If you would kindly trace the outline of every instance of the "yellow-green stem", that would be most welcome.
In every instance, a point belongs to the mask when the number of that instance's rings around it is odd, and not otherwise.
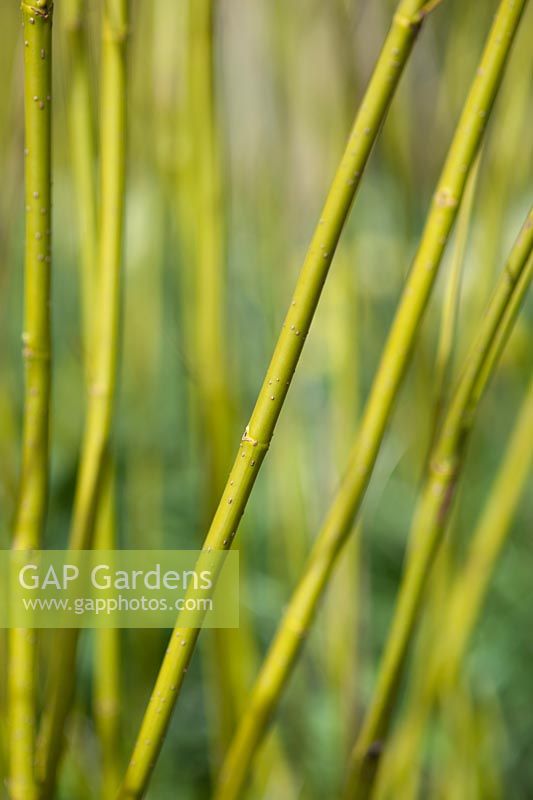
[[[101,800],[112,800],[115,796],[120,780],[120,630],[115,628],[104,628],[95,630],[94,687],[94,716],[100,744],[100,755],[102,762],[102,780],[100,794]],[[95,530],[94,545],[96,549],[111,550],[116,549],[115,484],[115,466],[112,458],[109,458],[103,479],[101,495],[99,500]]]
[[[230,547],[268,447],[319,300],[337,244],[373,143],[377,136],[423,18],[421,0],[402,0],[366,93],[307,253],[281,333],[249,423],[244,432],[236,459],[203,547],[217,549]],[[181,630],[179,618],[176,629],[169,644],[137,741],[119,796],[123,799],[140,797],[145,791],[168,725],[173,706],[198,637],[198,630]]]
[[[464,451],[482,393],[479,389],[479,381],[484,377],[483,389],[489,376],[484,373],[484,365],[491,352],[514,294],[521,289],[520,278],[527,268],[533,246],[533,211],[531,211],[510,254],[498,283],[447,411],[431,458],[427,480],[415,514],[411,536],[412,545],[400,589],[393,620],[379,671],[374,698],[352,752],[346,789],[346,798],[367,798],[371,793],[378,764],[378,756],[387,733],[408,648],[415,626],[429,572],[447,524],[464,458]],[[491,359],[492,370],[496,367],[497,359]]]
[[[494,569],[507,537],[512,519],[525,486],[533,456],[533,382],[531,382],[509,442],[508,447],[485,508],[472,538],[464,565],[455,579],[451,589],[449,603],[436,657],[445,675],[445,688],[456,682],[472,632],[479,617]]]
[[[494,371],[495,364],[498,360],[506,344],[512,330],[523,301],[525,295],[533,278],[533,257],[530,257],[517,283],[516,288],[505,310],[503,318],[486,359],[484,363],[475,388],[475,393],[477,397],[483,392]]]
[[[193,179],[188,194],[188,221],[192,229],[190,258],[194,280],[195,300],[191,336],[196,374],[191,407],[203,456],[205,479],[201,488],[205,497],[206,515],[202,520],[202,526],[208,525],[223,487],[231,454],[229,446],[229,398],[224,334],[225,318],[224,263],[222,189],[219,134],[215,89],[215,0],[190,0],[187,6],[189,35],[188,42],[188,116]],[[205,673],[207,681],[206,707],[211,718],[210,730],[212,741],[212,768],[217,768],[235,722],[235,699],[240,689],[232,685],[236,666],[243,665],[237,654],[246,629],[241,628],[237,631],[215,630],[209,632],[205,644]],[[236,660],[233,666],[227,654],[230,647]],[[184,187],[180,184],[178,191],[183,194]]]
[[[221,774],[217,800],[229,800],[241,795],[249,766],[295,663],[339,553],[350,533],[365,492],[401,381],[404,375],[425,308],[464,189],[469,170],[474,162],[524,4],[515,5],[505,1],[500,6],[454,136],[409,277],[393,323],[370,394],[345,475],[314,546],[304,573],[296,587],[254,687],[247,711],[238,728]]]
[[[416,664],[410,682],[412,689],[409,701],[409,713],[404,715],[403,725],[395,734],[380,769],[379,780],[375,790],[376,800],[383,800],[391,792],[402,791],[407,799],[416,797],[420,771],[414,767],[414,760],[420,753],[424,728],[424,706],[426,695],[424,680],[427,670],[427,653],[428,641],[432,641],[432,632],[440,617],[444,591],[448,584],[449,562],[449,548],[442,547],[433,574],[431,597],[426,605],[418,649],[415,656]],[[435,404],[432,432],[426,457],[430,455],[449,391],[449,384],[452,371],[454,350],[456,345],[457,321],[465,256],[470,228],[474,196],[478,179],[482,152],[481,147],[466,184],[464,198],[459,211],[453,254],[444,292],[435,367],[433,376]]]
[[[465,190],[464,200],[458,215],[456,238],[454,251],[448,279],[445,290],[436,359],[434,379],[435,393],[435,413],[434,424],[436,432],[442,411],[445,405],[448,385],[451,375],[457,323],[457,317],[460,297],[462,276],[471,218],[473,203],[478,176],[481,157],[480,151],[471,170]]]
[[[91,387],[91,357],[97,351],[94,339],[95,290],[98,246],[96,211],[94,117],[89,66],[89,60],[86,25],[87,13],[87,0],[66,0],[64,7],[64,26],[68,38],[70,67],[69,82],[69,130],[77,199],[78,231],[80,246],[81,286],[84,356],[88,392]],[[112,798],[118,785],[120,764],[118,748],[119,692],[119,656],[120,638],[118,629],[96,629],[95,634],[95,695],[94,712],[96,727],[99,736],[102,762],[102,798]],[[105,549],[113,549],[115,545],[114,490],[114,468],[110,460],[103,476],[101,493],[96,513],[95,532],[95,546]]]
[[[430,621],[434,624],[421,654],[425,662],[413,687],[413,694],[398,730],[394,734],[394,747],[386,753],[377,788],[379,800],[396,796],[402,791],[402,797],[416,797],[414,791],[406,794],[406,785],[417,784],[414,767],[427,720],[432,712],[437,696],[445,703],[449,702],[451,693],[455,693],[466,651],[480,614],[499,556],[508,536],[513,517],[525,487],[533,456],[533,382],[531,382],[516,422],[497,476],[490,491],[488,500],[476,527],[464,563],[452,582],[447,581],[446,604],[437,610],[437,627],[433,616]]]
[[[95,306],[95,281],[98,251],[97,238],[95,183],[95,161],[94,120],[89,67],[89,59],[86,24],[87,0],[66,0],[63,5],[64,18],[63,22],[68,44],[69,68],[69,91],[68,104],[69,138],[76,193],[80,250],[82,327],[86,370],[89,377],[91,358],[91,319]]]
[[[49,476],[49,421],[51,369],[50,312],[51,238],[51,123],[52,79],[52,0],[35,0],[33,4],[22,3],[24,50],[25,150],[25,202],[26,206],[23,351],[25,387],[21,475],[14,527],[13,548],[25,550],[37,549],[41,546],[46,514]],[[9,793],[12,800],[33,800],[36,796],[34,757],[36,719],[36,672],[35,631],[15,629],[10,632],[9,672],[8,677],[10,748]]]
[[[119,342],[120,297],[126,152],[126,46],[128,31],[128,0],[105,0],[102,27],[101,130],[101,165],[98,271],[95,292],[95,314],[91,332],[95,347],[94,359],[91,358],[91,381],[86,423],[83,440],[69,544],[72,549],[87,549],[92,545],[97,507],[108,453],[115,396]],[[52,795],[75,679],[75,660],[78,632],[74,629],[59,631],[54,668],[38,739],[37,754],[37,772],[41,787],[41,799],[45,800]]]

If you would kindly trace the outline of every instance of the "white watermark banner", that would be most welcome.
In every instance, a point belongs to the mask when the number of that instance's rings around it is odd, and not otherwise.
[[[16,551],[2,550],[0,554],[0,627],[43,628],[87,628],[110,627],[123,628],[172,627],[179,615],[180,626],[186,628],[233,628],[239,625],[239,560],[237,551],[103,550],[79,551],[60,550]]]

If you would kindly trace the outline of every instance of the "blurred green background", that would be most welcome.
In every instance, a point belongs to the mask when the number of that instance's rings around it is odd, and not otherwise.
[[[203,538],[217,494],[254,403],[306,249],[360,99],[387,30],[394,5],[386,0],[225,0],[216,1],[213,36],[214,116],[188,20],[188,0],[131,0],[128,168],[122,357],[114,442],[117,467],[117,520],[120,545],[129,548],[197,548]],[[446,0],[428,17],[364,177],[268,457],[235,541],[243,559],[241,632],[221,638],[205,635],[192,665],[148,797],[205,798],[232,720],[238,712],[335,491],[457,119],[496,6],[495,0]],[[370,696],[401,573],[403,555],[432,426],[435,352],[452,241],[363,507],[360,543],[347,549],[275,721],[276,738],[249,796],[269,798],[334,798],[360,716]],[[457,762],[474,772],[492,770],[500,798],[533,797],[531,636],[533,496],[531,481],[520,506],[464,671],[461,736],[442,718],[432,725],[426,751],[427,797],[467,797],[445,783]],[[84,411],[78,222],[67,116],[69,76],[63,2],[57,0],[54,20],[53,469],[46,546],[60,548],[67,541]],[[454,365],[458,364],[478,322],[498,270],[531,201],[533,9],[527,9],[482,150],[464,269]],[[22,399],[23,129],[22,44],[18,3],[4,0],[1,7],[0,200],[0,499],[1,547],[8,547],[17,485]],[[458,563],[487,496],[532,369],[533,305],[529,297],[479,415],[453,528],[452,558]],[[93,637],[82,640],[76,710],[59,797],[99,798],[99,753],[92,712]],[[125,764],[169,634],[142,630],[122,632],[121,745]],[[100,2],[87,2],[90,63],[95,99],[98,91]],[[218,378],[214,389],[202,378],[210,358]],[[224,398],[213,420],[206,398]],[[218,281],[214,287],[201,261],[209,258]],[[482,731],[470,751],[465,741],[474,729]]]

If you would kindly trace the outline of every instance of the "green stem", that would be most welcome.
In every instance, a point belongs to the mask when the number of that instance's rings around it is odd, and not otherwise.
[[[361,543],[362,525],[345,548],[338,564],[336,580],[330,584],[324,612],[326,616],[325,631],[326,647],[325,660],[328,677],[337,705],[335,716],[337,721],[339,740],[346,749],[352,742],[346,739],[358,701],[359,680],[362,666],[360,662],[361,651],[360,632],[362,624],[362,582],[364,577],[362,560]],[[347,436],[357,428],[359,409],[359,391],[360,381],[358,359],[358,348],[362,339],[358,336],[359,311],[353,266],[346,257],[339,268],[337,288],[339,296],[332,298],[333,312],[325,325],[332,338],[329,357],[334,367],[332,382],[336,396],[332,398],[335,414],[332,426],[335,445],[334,451],[336,463],[342,463]],[[348,255],[356,262],[357,254],[353,247]]]
[[[193,388],[191,410],[196,426],[197,440],[202,451],[205,477],[202,488],[205,499],[205,516],[201,521],[202,527],[209,524],[224,485],[228,461],[232,457],[229,448],[229,397],[227,376],[228,368],[225,350],[224,231],[219,131],[216,106],[215,65],[215,3],[211,0],[191,0],[187,7],[189,35],[187,104],[193,178],[188,193],[188,216],[181,220],[191,228],[189,265],[193,273],[195,302],[190,335],[197,379]],[[237,631],[209,630],[204,654],[207,688],[206,707],[210,716],[212,767],[217,768],[235,722],[235,700],[238,694],[233,683],[236,665],[243,665],[237,654],[246,629],[241,628]],[[236,657],[233,664],[226,656],[230,647]],[[184,187],[179,185],[180,195]]]
[[[94,167],[95,150],[92,102],[86,25],[87,7],[85,0],[69,0],[64,4],[65,15],[64,26],[68,37],[70,69],[69,94],[69,130],[77,199],[78,223],[81,259],[81,288],[84,349],[88,391],[90,387],[92,357],[97,349],[94,340],[94,322],[97,249],[96,193]],[[102,798],[113,798],[119,781],[119,659],[120,637],[118,629],[96,629],[95,636],[94,718],[99,737],[102,762]],[[103,476],[95,523],[95,547],[112,550],[115,545],[114,466],[109,462]]]
[[[434,432],[432,444],[438,427],[442,411],[446,403],[447,389],[451,375],[459,305],[462,277],[474,198],[478,178],[481,155],[480,151],[470,172],[465,190],[464,199],[458,215],[456,239],[449,277],[446,285],[442,311],[441,323],[434,375],[435,397]]]
[[[488,501],[472,538],[464,565],[455,579],[451,589],[448,608],[439,640],[436,658],[445,673],[445,687],[449,687],[457,680],[466,649],[481,611],[498,558],[505,543],[515,511],[525,486],[533,456],[533,382],[531,382],[508,445],[507,450],[489,496]]]
[[[515,292],[520,290],[520,277],[527,269],[533,246],[533,211],[531,211],[513,248],[499,280],[462,374],[447,411],[432,455],[428,477],[414,518],[411,536],[412,544],[400,590],[393,621],[382,659],[373,700],[352,753],[347,784],[346,797],[366,798],[370,795],[378,764],[377,754],[382,748],[382,741],[387,734],[408,649],[415,627],[429,571],[443,536],[453,503],[453,499],[464,459],[465,448],[481,396],[480,381],[484,374],[485,360],[489,359],[507,310]],[[497,359],[491,359],[492,370],[496,367]]]
[[[440,619],[441,608],[448,583],[449,561],[449,548],[441,547],[439,559],[433,570],[431,594],[426,606],[417,648],[415,669],[411,676],[412,695],[409,700],[409,713],[404,716],[403,725],[394,735],[380,768],[379,781],[375,790],[376,798],[384,800],[388,793],[401,790],[407,799],[416,797],[420,770],[413,768],[414,758],[421,754],[421,743],[424,730],[425,676],[427,672],[427,653],[428,641],[432,641],[433,629]],[[477,184],[482,153],[481,148],[469,175],[458,217],[453,253],[444,293],[435,368],[433,377],[435,402],[434,417],[432,421],[432,433],[424,467],[425,472],[448,396],[457,334],[457,322],[465,257],[470,228],[474,197]]]
[[[514,5],[504,1],[500,7],[453,139],[413,265],[389,335],[365,410],[346,473],[313,548],[305,570],[293,594],[252,692],[247,711],[238,728],[221,774],[217,800],[228,800],[240,796],[249,767],[297,658],[340,551],[350,533],[365,492],[401,381],[408,365],[410,355],[464,189],[469,170],[474,162],[524,4]]]
[[[126,152],[126,47],[128,28],[128,0],[105,0],[103,19],[101,106],[101,191],[99,252],[94,325],[91,338],[95,345],[94,361],[91,365],[91,387],[75,497],[70,542],[71,549],[88,549],[92,544],[96,515],[109,446],[115,395],[119,340],[120,297]],[[66,629],[60,632],[56,650],[57,658],[39,735],[37,751],[37,774],[42,787],[41,798],[48,798],[52,793],[63,742],[64,730],[72,698],[75,679],[75,659],[78,630]]]
[[[475,392],[477,397],[484,391],[486,386],[494,372],[495,364],[498,361],[510,335],[519,312],[525,295],[532,280],[533,274],[533,258],[530,258],[523,271],[517,283],[517,285],[512,297],[505,310],[503,318],[486,359],[476,385]]]
[[[51,370],[50,312],[51,240],[51,106],[52,84],[52,1],[36,0],[33,5],[22,3],[24,50],[25,144],[25,200],[26,206],[23,358],[25,366],[25,387],[21,476],[14,528],[13,548],[23,550],[37,549],[41,546],[45,522],[49,479],[49,425]],[[9,793],[14,800],[32,800],[36,795],[34,756],[36,720],[36,672],[35,632],[28,630],[13,629],[10,634],[9,691],[10,768]]]
[[[230,547],[268,447],[318,303],[340,235],[373,144],[377,136],[422,21],[420,0],[402,0],[364,98],[305,259],[281,333],[249,423],[245,430],[236,459],[203,547],[217,549]],[[171,713],[198,636],[198,630],[181,630],[179,618],[175,631],[181,641],[174,635],[165,656],[139,735],[120,795],[122,799],[140,797],[146,788],[166,731]]]
[[[94,679],[94,716],[100,744],[100,754],[102,761],[102,782],[100,792],[101,800],[111,800],[115,797],[120,779],[120,630],[115,628],[100,628],[95,630]],[[96,520],[94,545],[96,549],[111,550],[116,548],[115,475],[115,466],[112,458],[109,458],[103,479]]]
[[[64,0],[64,27],[68,43],[69,69],[69,96],[68,101],[69,139],[77,200],[78,226],[80,245],[81,288],[83,331],[86,371],[90,376],[91,352],[91,317],[95,307],[95,282],[97,259],[97,235],[95,177],[94,173],[95,153],[93,106],[89,73],[89,58],[86,25],[86,0]]]
[[[425,726],[438,696],[446,704],[455,690],[464,658],[473,632],[478,621],[496,564],[510,531],[510,527],[526,483],[533,457],[533,381],[525,398],[496,478],[490,491],[488,501],[475,529],[466,557],[465,562],[451,584],[447,580],[446,603],[431,619],[432,626],[420,655],[424,665],[413,685],[412,696],[380,769],[377,793],[380,800],[393,796],[416,797],[416,792],[406,792],[406,785],[417,784],[418,772],[412,768],[419,758]]]
[[[211,514],[223,487],[226,474],[228,455],[229,400],[228,396],[227,363],[224,341],[225,320],[224,263],[224,223],[222,203],[222,181],[220,155],[219,129],[216,111],[214,49],[215,3],[211,0],[192,0],[190,7],[190,114],[193,123],[191,133],[194,158],[194,212],[193,227],[196,307],[194,339],[195,349],[195,361],[199,384],[200,424],[206,440],[208,503]]]

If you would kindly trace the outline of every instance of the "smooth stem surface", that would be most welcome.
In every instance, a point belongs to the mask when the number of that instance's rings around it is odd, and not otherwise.
[[[187,124],[190,139],[191,179],[187,189],[179,180],[180,203],[187,202],[187,217],[181,213],[183,227],[187,218],[190,236],[189,263],[194,282],[195,300],[191,315],[191,346],[194,353],[195,377],[192,400],[198,436],[201,440],[205,477],[204,481],[205,515],[201,520],[202,529],[209,524],[223,489],[231,454],[229,433],[231,404],[225,336],[226,325],[225,256],[225,210],[222,201],[223,184],[221,163],[222,131],[218,121],[215,62],[216,58],[217,0],[190,0],[187,7],[188,25],[187,113],[181,124]],[[215,629],[206,632],[203,643],[203,673],[206,679],[205,702],[209,722],[211,753],[209,758],[213,773],[217,773],[242,707],[243,697],[242,686],[249,684],[258,660],[252,629],[241,612],[239,629]],[[256,781],[257,786],[278,767],[284,776],[290,774],[278,739],[274,737]],[[245,552],[240,552],[240,572],[246,571]]]
[[[513,329],[514,324],[520,310],[524,298],[527,292],[533,278],[533,257],[530,257],[518,281],[512,297],[505,310],[503,318],[477,381],[475,392],[478,396],[483,392],[494,371],[494,362],[497,362],[502,352]]]
[[[91,319],[95,303],[95,281],[98,249],[97,242],[95,175],[95,147],[93,103],[91,93],[90,69],[86,25],[87,0],[63,0],[63,24],[67,39],[70,71],[68,78],[69,84],[68,111],[69,137],[76,193],[80,252],[83,345],[87,375],[90,375],[91,351]]]
[[[499,556],[507,539],[516,510],[525,488],[533,457],[533,382],[531,382],[516,422],[498,473],[489,493],[489,498],[473,534],[463,565],[452,581],[446,581],[446,601],[433,619],[434,624],[421,654],[424,660],[423,670],[413,684],[413,695],[399,727],[394,734],[394,747],[385,751],[385,760],[380,770],[376,793],[379,800],[397,796],[409,798],[417,796],[412,786],[418,785],[419,773],[413,767],[419,757],[425,727],[438,697],[446,704],[455,693],[465,654],[481,612]]]
[[[404,0],[400,4],[392,27],[371,79],[328,196],[297,282],[296,288],[270,364],[249,423],[242,438],[237,456],[203,547],[217,549],[230,547],[269,444],[290,383],[295,370],[343,227],[355,194],[363,170],[410,52],[422,19],[418,12],[423,4],[417,0]],[[168,648],[148,706],[120,794],[120,798],[137,798],[144,793],[161,746],[174,704],[198,636],[198,630],[181,630],[179,620]]]
[[[431,459],[428,477],[414,517],[410,551],[391,627],[378,675],[374,697],[351,756],[346,797],[367,798],[371,793],[383,740],[387,733],[409,644],[413,634],[429,571],[447,524],[464,458],[465,447],[482,393],[478,389],[485,362],[489,357],[497,335],[522,273],[527,267],[533,246],[533,210],[528,217],[506,263],[445,416]],[[493,370],[498,360],[492,359]]]
[[[120,296],[126,151],[126,51],[128,16],[128,0],[105,0],[103,16],[101,98],[101,188],[99,253],[93,338],[96,350],[92,369],[88,409],[75,497],[70,542],[71,549],[88,549],[92,544],[96,514],[104,469],[108,453],[114,402],[119,341]],[[59,632],[56,650],[57,658],[41,726],[37,751],[37,767],[43,800],[51,796],[63,742],[64,730],[72,697],[75,678],[75,658],[78,630],[66,629]]]
[[[24,51],[25,159],[25,200],[26,204],[23,349],[25,386],[21,474],[14,529],[13,548],[25,550],[36,549],[41,546],[46,514],[49,474],[49,429],[51,365],[50,314],[51,236],[51,106],[52,84],[52,3],[45,0],[35,0],[34,6],[22,2]],[[32,800],[36,795],[34,772],[34,752],[36,723],[35,632],[14,628],[9,635],[10,653],[8,682],[10,747],[9,792],[12,800]]]
[[[455,579],[451,588],[449,603],[444,622],[442,637],[438,643],[436,658],[445,679],[443,686],[447,688],[457,681],[466,650],[481,611],[499,556],[506,541],[516,509],[525,488],[533,457],[533,380],[522,405],[500,468],[491,490],[489,498],[472,538],[464,565]]]
[[[220,153],[220,131],[216,111],[214,48],[216,2],[212,0],[190,0],[189,114],[191,121],[191,136],[194,153],[193,209],[195,280],[195,311],[194,328],[195,366],[199,388],[199,422],[205,441],[207,464],[207,488],[210,519],[223,487],[227,469],[229,410],[228,384],[224,332],[226,328],[225,309],[224,218],[222,199],[222,176]]]
[[[69,138],[71,147],[78,215],[78,233],[80,246],[81,286],[84,356],[88,392],[91,387],[91,363],[96,351],[94,307],[98,244],[96,210],[94,115],[86,25],[87,15],[87,0],[64,0],[64,27],[67,37],[70,63],[68,108],[69,114]],[[120,777],[119,742],[119,697],[120,631],[116,629],[96,629],[95,634],[94,718],[99,738],[102,767],[101,795],[103,800],[114,798]],[[95,523],[95,546],[102,549],[115,549],[114,465],[109,459],[104,472]]]
[[[247,711],[238,728],[221,774],[217,798],[223,800],[238,797],[242,791],[250,764],[298,656],[304,638],[311,624],[341,548],[350,534],[355,517],[360,507],[410,355],[467,179],[468,172],[474,161],[503,72],[507,56],[524,6],[503,2],[494,23],[454,136],[404,292],[397,311],[366,406],[347,470],[314,546],[305,570],[293,594],[284,617],[268,653],[252,693]]]
[[[422,758],[422,739],[424,731],[427,684],[427,655],[429,644],[433,642],[433,627],[439,624],[449,578],[449,548],[442,547],[433,574],[430,598],[427,603],[419,637],[415,668],[410,680],[411,690],[408,702],[408,713],[403,714],[402,723],[391,741],[380,766],[379,777],[374,793],[377,800],[381,800],[397,791],[402,791],[406,800],[417,796],[420,771],[413,766],[417,757]],[[425,473],[449,392],[457,334],[457,322],[465,257],[470,229],[474,197],[478,179],[482,152],[480,148],[466,185],[463,200],[459,210],[453,252],[444,291],[439,335],[433,379],[435,403],[431,437],[424,468]],[[450,521],[449,530],[453,527]]]
[[[452,369],[462,278],[469,232],[474,198],[477,182],[481,157],[481,150],[469,175],[462,204],[458,216],[455,246],[449,274],[445,290],[436,360],[434,380],[435,386],[435,409],[434,432],[436,432],[442,411],[445,405],[447,391]]]
[[[231,458],[229,435],[230,411],[228,384],[228,361],[225,349],[225,309],[224,216],[220,151],[220,131],[216,106],[215,64],[216,4],[214,0],[190,0],[187,6],[188,25],[187,116],[191,153],[191,182],[187,192],[180,181],[178,192],[187,198],[189,225],[192,229],[189,260],[194,283],[194,302],[190,335],[194,357],[196,379],[192,388],[191,408],[203,457],[205,477],[203,485],[205,511],[200,520],[201,532],[209,524],[224,486],[228,463]],[[241,627],[236,631],[212,630],[207,633],[203,654],[206,680],[206,706],[210,720],[211,766],[217,769],[235,723],[236,714],[235,707],[240,685],[234,685],[234,677],[239,675],[236,666],[244,664],[238,654],[247,628]]]
[[[103,800],[112,800],[115,796],[120,780],[120,685],[121,681],[120,666],[120,628],[100,628],[95,630],[94,678],[94,717],[100,745],[100,755],[102,763],[102,779],[99,797]],[[115,473],[115,467],[112,457],[107,463],[102,483],[102,489],[98,507],[95,531],[95,548],[105,550],[114,550],[116,546]]]

